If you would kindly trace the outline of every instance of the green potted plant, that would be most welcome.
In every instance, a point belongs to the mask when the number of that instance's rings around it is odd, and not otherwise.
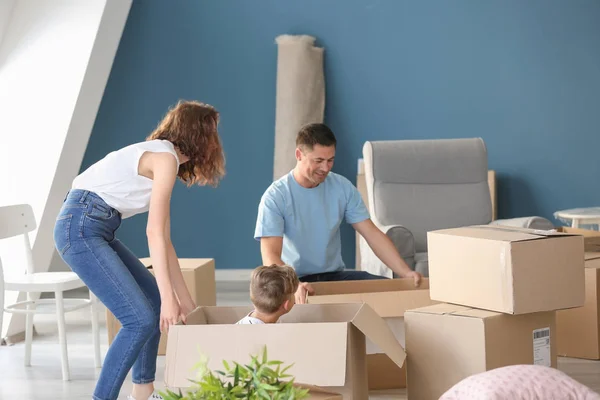
[[[218,370],[210,371],[207,366],[208,360],[203,356],[195,368],[198,372],[198,380],[191,380],[194,386],[183,395],[180,390],[176,393],[170,390],[160,393],[165,400],[216,400],[233,399],[298,400],[310,397],[309,389],[297,386],[294,382],[294,378],[285,373],[292,365],[287,366],[282,369],[284,362],[275,360],[268,360],[266,347],[263,347],[262,358],[251,355],[251,360],[249,364],[243,365],[236,362],[229,363],[223,359],[224,371]]]

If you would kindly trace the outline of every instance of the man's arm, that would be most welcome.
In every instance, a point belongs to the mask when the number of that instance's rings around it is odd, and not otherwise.
[[[270,265],[275,264],[281,266],[285,264],[281,259],[283,240],[283,238],[279,236],[271,236],[269,237],[260,237],[260,243],[261,253],[263,265]]]
[[[270,265],[275,264],[280,266],[285,264],[281,259],[283,240],[283,238],[279,236],[272,236],[268,237],[261,237],[260,241],[261,243],[261,252],[263,265]],[[302,282],[301,281],[295,294],[295,303],[302,304],[306,303],[306,297],[307,293],[314,293],[314,291],[310,284]]]
[[[413,278],[417,287],[420,282],[421,276],[418,272],[411,270],[398,252],[390,238],[377,228],[370,218],[360,222],[352,224],[354,228],[360,235],[364,237],[370,247],[378,258],[389,268],[399,276],[405,278]]]

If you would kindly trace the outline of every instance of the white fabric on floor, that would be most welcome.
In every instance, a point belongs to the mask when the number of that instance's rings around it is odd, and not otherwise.
[[[276,38],[278,49],[276,95],[275,147],[274,160],[274,181],[287,173],[295,167],[295,139],[300,127],[308,123],[323,122],[325,102],[325,90],[323,66],[323,48],[314,47],[315,38],[307,35],[281,35]]]

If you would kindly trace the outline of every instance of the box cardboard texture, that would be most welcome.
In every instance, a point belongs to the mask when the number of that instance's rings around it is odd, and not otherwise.
[[[431,300],[429,294],[429,279],[423,278],[419,288],[415,287],[413,279],[393,279],[358,281],[343,281],[310,283],[316,293],[307,297],[308,304],[320,304],[366,302],[378,315],[384,319],[401,345],[404,346],[404,312],[409,309],[422,307],[437,303]],[[380,349],[373,343],[367,339],[366,347],[367,351],[367,364],[368,386],[370,390],[406,388],[406,366],[399,367]]]
[[[599,291],[600,287],[600,252],[590,252],[585,254],[585,302],[583,307],[557,311],[558,356],[562,356],[596,360],[600,359],[600,295]]]
[[[441,230],[428,232],[428,256],[429,262],[430,296],[434,300],[512,314],[522,314],[579,307],[584,304],[584,244],[582,236],[559,232],[485,225]]]
[[[282,361],[285,365],[294,364],[288,371],[295,381],[318,386],[340,393],[344,399],[364,400],[368,398],[365,350],[367,337],[379,346],[400,367],[405,363],[405,352],[383,319],[367,304],[349,303],[345,304],[298,304],[276,324],[234,324],[251,311],[253,307],[200,307],[188,316],[187,324],[178,324],[171,327],[168,334],[165,376],[165,384],[171,388],[184,390],[190,386],[190,380],[195,377],[192,367],[197,363],[201,355],[208,357],[208,369],[221,369],[223,360],[247,363],[252,355],[262,354],[263,345],[267,347],[269,359]]]
[[[181,258],[179,262],[184,280],[192,298],[197,305],[216,306],[215,263],[213,258]],[[108,344],[111,344],[121,327],[120,323],[108,309],[106,315],[108,339]],[[158,355],[165,355],[166,349],[166,334],[162,333],[159,345]],[[141,258],[140,261],[154,274],[152,267],[150,258]]]
[[[466,377],[502,366],[521,364],[540,364],[556,368],[557,364],[555,311],[551,311],[521,315],[512,315],[448,304],[439,304],[405,312],[407,360],[407,384],[408,398],[412,400],[428,400],[437,399],[446,391]]]
[[[555,229],[559,232],[582,235],[584,242],[584,252],[600,252],[600,232],[592,230],[578,228],[566,227],[558,227]]]

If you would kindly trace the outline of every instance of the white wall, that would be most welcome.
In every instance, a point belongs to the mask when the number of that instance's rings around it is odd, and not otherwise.
[[[54,253],[53,224],[73,177],[78,173],[131,4],[131,0],[54,0],[50,1],[20,0],[15,2],[0,47],[0,173],[0,204],[30,203],[34,210],[39,227],[31,236],[37,272],[47,271]],[[0,242],[0,250],[6,275],[22,272],[21,256],[11,244]],[[20,332],[24,329],[23,318],[5,316],[2,337]],[[6,302],[14,301],[17,294],[7,293]]]
[[[8,24],[12,11],[14,5],[16,0],[1,0],[0,3],[0,43],[2,42],[2,38]]]

